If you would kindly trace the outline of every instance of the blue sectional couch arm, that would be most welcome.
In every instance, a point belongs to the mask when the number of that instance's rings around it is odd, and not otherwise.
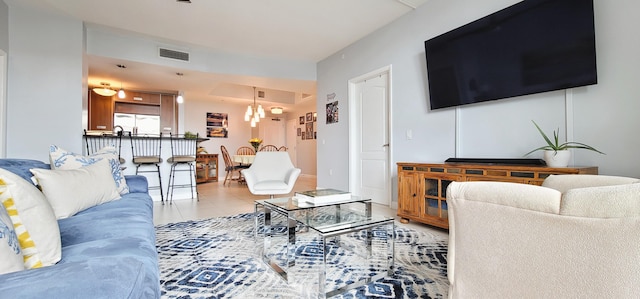
[[[62,258],[57,264],[46,267],[9,273],[0,275],[0,293],[15,298],[160,298],[159,273],[153,219],[153,202],[148,192],[147,179],[143,176],[126,176],[126,181],[131,191],[120,199],[89,208],[68,218],[58,220],[62,247]],[[14,159],[0,159],[0,167],[17,174],[30,181],[29,167],[48,168],[48,164],[39,161]]]

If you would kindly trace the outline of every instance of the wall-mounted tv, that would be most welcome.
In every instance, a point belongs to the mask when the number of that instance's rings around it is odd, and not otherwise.
[[[597,83],[594,15],[593,0],[525,0],[516,4],[446,33],[425,41],[425,49],[430,102],[430,109],[437,109],[542,92],[595,84]]]

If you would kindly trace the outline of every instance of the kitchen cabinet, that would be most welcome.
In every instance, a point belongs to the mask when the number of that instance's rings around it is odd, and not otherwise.
[[[89,92],[88,111],[89,111],[88,118],[88,130],[106,130],[110,131],[113,130],[113,102],[112,97],[103,96],[93,92],[90,88]]]
[[[112,131],[116,122],[114,116],[123,114],[153,116],[160,118],[155,132],[161,132],[168,135],[170,133],[177,134],[178,112],[178,106],[175,99],[175,94],[134,91],[125,90],[126,96],[123,100],[116,96],[106,97],[97,94],[89,88],[88,107],[88,130],[101,130]],[[124,127],[124,124],[116,123],[118,124]]]

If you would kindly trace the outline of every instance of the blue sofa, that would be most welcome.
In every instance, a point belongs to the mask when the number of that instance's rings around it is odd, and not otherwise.
[[[27,270],[0,275],[0,294],[15,298],[160,298],[158,259],[155,241],[155,229],[153,223],[153,203],[148,191],[147,179],[143,176],[126,176],[126,181],[131,193],[123,195],[121,199],[92,207],[68,218],[58,220],[61,237],[62,251],[62,259],[55,265],[37,269]],[[28,169],[35,168],[49,169],[49,164],[34,160],[16,159],[0,159],[0,167],[17,174],[30,181],[31,174]]]

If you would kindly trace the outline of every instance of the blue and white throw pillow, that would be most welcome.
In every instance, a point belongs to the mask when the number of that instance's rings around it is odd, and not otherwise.
[[[0,274],[8,273],[23,270],[25,269],[22,252],[20,248],[19,241],[12,222],[3,205],[0,203],[0,261]]]
[[[49,154],[51,166],[51,168],[55,170],[59,169],[63,170],[68,169],[77,169],[81,167],[94,164],[103,159],[107,159],[110,165],[113,178],[116,184],[117,190],[121,196],[130,192],[121,169],[117,151],[115,147],[107,146],[88,156],[79,155],[61,148],[55,145],[51,145]]]

